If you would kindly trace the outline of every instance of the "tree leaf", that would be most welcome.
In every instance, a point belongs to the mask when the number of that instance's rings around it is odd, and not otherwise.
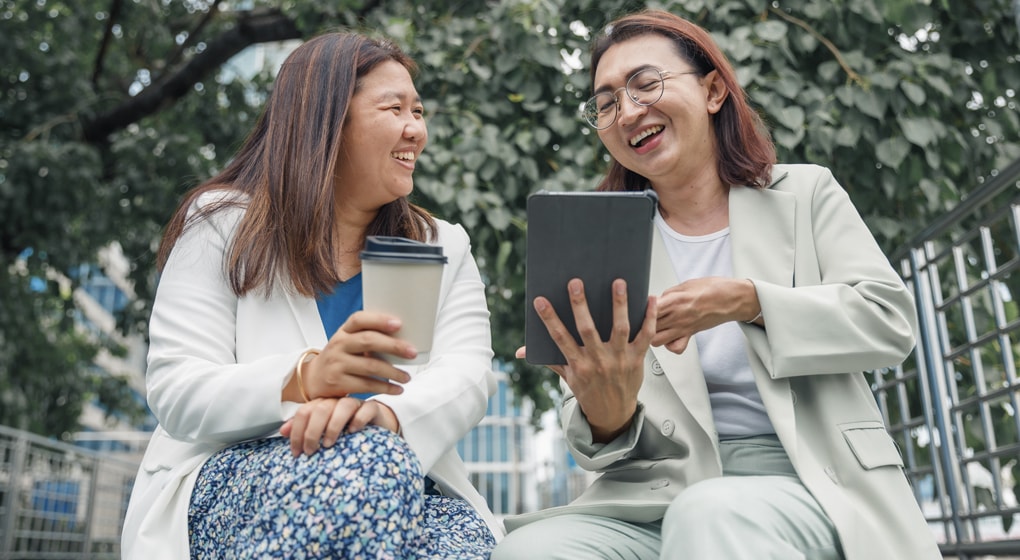
[[[905,138],[911,143],[923,148],[935,141],[936,137],[936,131],[931,120],[927,118],[910,118],[903,117],[896,119],[903,132]]]
[[[876,146],[875,155],[880,163],[891,168],[898,169],[910,150],[910,144],[902,138],[895,137],[885,139],[879,142]]]

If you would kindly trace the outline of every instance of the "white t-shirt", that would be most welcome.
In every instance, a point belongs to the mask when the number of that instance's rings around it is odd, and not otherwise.
[[[709,393],[715,425],[720,439],[728,439],[774,433],[774,429],[768,417],[753,378],[747,355],[746,341],[737,323],[730,321],[708,330],[696,333],[694,337]],[[655,222],[663,237],[664,243],[679,282],[702,277],[732,277],[732,258],[729,228],[703,236],[687,236],[674,231],[657,212]]]

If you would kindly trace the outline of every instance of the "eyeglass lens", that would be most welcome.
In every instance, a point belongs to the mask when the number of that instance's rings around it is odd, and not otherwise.
[[[663,77],[659,70],[647,68],[634,73],[628,80],[624,88],[628,98],[634,103],[640,106],[651,106],[661,98],[663,91]],[[615,92],[601,92],[588,100],[583,107],[582,111],[584,119],[593,127],[600,130],[612,125],[618,115],[619,103]]]

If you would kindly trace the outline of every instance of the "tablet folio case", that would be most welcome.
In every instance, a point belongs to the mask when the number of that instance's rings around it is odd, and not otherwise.
[[[612,283],[617,277],[627,280],[628,313],[632,340],[641,327],[647,303],[654,216],[657,200],[653,190],[616,192],[537,192],[529,197],[527,205],[526,308],[525,342],[527,362],[536,365],[554,365],[566,362],[532,305],[536,296],[544,296],[550,300],[559,317],[578,343],[582,344],[578,335],[567,291],[567,282],[574,277],[583,281],[590,311],[601,338],[608,341],[612,326]]]

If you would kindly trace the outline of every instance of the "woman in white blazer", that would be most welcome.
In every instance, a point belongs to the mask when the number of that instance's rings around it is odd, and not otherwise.
[[[246,142],[223,172],[189,192],[169,223],[157,257],[161,273],[152,312],[147,377],[148,404],[159,421],[138,472],[123,531],[123,557],[146,560],[191,558],[407,558],[416,557],[485,558],[502,530],[470,481],[454,446],[482,417],[495,386],[488,314],[482,284],[465,231],[408,203],[414,166],[428,139],[421,102],[412,82],[415,64],[392,43],[352,33],[330,33],[310,40],[294,51],[282,66],[264,112]],[[447,261],[442,278],[434,343],[426,364],[398,368],[375,356],[382,352],[412,358],[418,351],[395,336],[400,318],[360,310],[360,252],[368,235],[400,236],[440,246]]]
[[[576,344],[544,297],[533,303],[568,362],[553,368],[561,377],[566,395],[560,419],[578,465],[601,475],[570,505],[506,519],[510,532],[495,549],[492,560],[581,558],[719,560],[915,560],[941,557],[903,472],[898,450],[888,434],[862,371],[900,363],[913,347],[915,315],[912,299],[845,193],[827,169],[812,165],[775,165],[775,151],[762,122],[748,103],[732,67],[704,29],[666,11],[646,11],[615,20],[594,41],[591,69],[593,92],[584,114],[614,159],[600,190],[654,189],[659,197],[647,310],[640,333],[630,342],[623,280],[614,285],[614,336],[600,341],[587,309],[585,289],[576,278],[569,285],[572,310],[583,344]]]

